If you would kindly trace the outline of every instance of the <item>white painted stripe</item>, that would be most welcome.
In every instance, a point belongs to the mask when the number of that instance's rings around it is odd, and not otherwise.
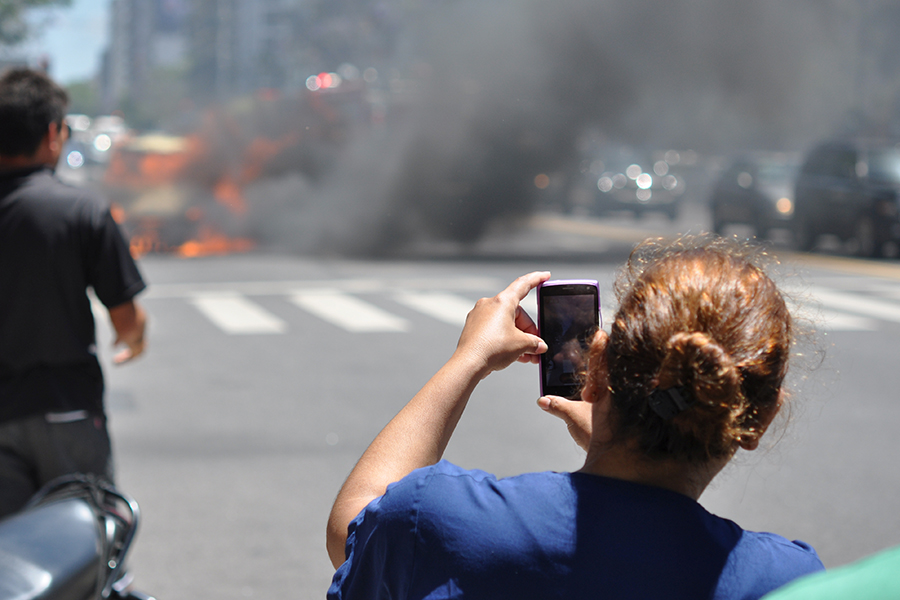
[[[141,298],[181,298],[190,297],[196,293],[215,292],[238,292],[248,296],[263,295],[285,295],[301,290],[336,289],[351,293],[374,293],[400,289],[471,291],[481,294],[492,294],[502,289],[505,284],[504,280],[487,277],[437,277],[433,278],[390,278],[376,279],[358,278],[327,280],[289,281],[264,281],[246,282],[234,281],[203,283],[163,284],[155,283],[142,294]]]
[[[226,333],[235,335],[244,334],[265,334],[282,333],[287,330],[287,325],[284,321],[242,295],[235,292],[208,292],[195,294],[188,300],[205,316]]]
[[[879,286],[881,287],[870,286],[868,289],[888,298],[895,300],[900,300],[900,289],[896,286]]]
[[[810,295],[825,306],[847,312],[894,322],[900,322],[900,305],[890,302],[852,293],[842,292],[816,286],[812,286],[809,290]]]
[[[817,322],[825,331],[874,331],[878,329],[876,321],[866,317],[840,312],[822,309],[819,313]]]
[[[396,294],[395,298],[400,303],[443,322],[460,327],[464,325],[469,312],[474,306],[475,302],[457,295],[443,292],[420,292],[407,291]]]
[[[299,290],[291,295],[291,301],[303,309],[333,324],[352,332],[403,332],[409,329],[408,321],[369,303],[335,289]]]

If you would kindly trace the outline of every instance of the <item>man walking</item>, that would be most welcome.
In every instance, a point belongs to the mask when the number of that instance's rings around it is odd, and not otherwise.
[[[62,183],[53,173],[70,130],[65,122],[68,94],[43,73],[28,69],[13,69],[0,76],[0,517],[16,511],[46,482],[65,473],[87,473],[112,481],[111,451],[103,404],[103,378],[97,355],[94,321],[87,291],[89,287],[107,308],[118,344],[125,346],[114,358],[115,363],[127,362],[144,352],[145,311],[134,299],[146,286],[107,205],[90,192]]]

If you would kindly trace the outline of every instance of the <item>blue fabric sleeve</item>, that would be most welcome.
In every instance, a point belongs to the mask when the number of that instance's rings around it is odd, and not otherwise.
[[[778,535],[767,533],[744,531],[741,540],[731,553],[725,566],[715,595],[716,599],[727,599],[758,598],[766,592],[777,588],[801,576],[824,570],[824,566],[814,549],[809,545],[801,541],[790,541]]]
[[[389,485],[384,495],[374,500],[350,523],[345,551],[346,561],[337,569],[327,596],[328,600],[379,599],[405,598],[411,578],[411,573],[415,568],[417,532],[417,508],[420,494],[435,470],[454,466],[449,463],[440,463],[434,466],[416,470],[400,481]]]

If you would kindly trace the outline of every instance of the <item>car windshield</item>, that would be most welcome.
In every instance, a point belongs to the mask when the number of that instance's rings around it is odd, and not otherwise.
[[[891,183],[900,183],[900,150],[893,148],[887,148],[874,151],[869,154],[868,165],[868,174],[871,180],[880,182]]]
[[[767,162],[759,165],[757,176],[760,183],[772,185],[777,184],[783,184],[793,180],[798,169],[798,164],[791,162]]]

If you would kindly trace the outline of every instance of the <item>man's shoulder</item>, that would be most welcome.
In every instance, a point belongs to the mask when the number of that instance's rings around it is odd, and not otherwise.
[[[71,201],[80,202],[95,205],[104,205],[105,201],[99,192],[87,187],[77,186],[62,180],[56,173],[48,169],[36,172],[31,176],[32,180],[32,188],[37,191],[45,192],[52,197],[66,198]]]
[[[109,204],[99,192],[89,188],[76,186],[61,180],[50,168],[36,168],[6,175],[4,188],[0,195],[0,200],[15,201],[21,210],[36,210],[46,215],[60,213],[86,216],[94,219],[110,208]]]

